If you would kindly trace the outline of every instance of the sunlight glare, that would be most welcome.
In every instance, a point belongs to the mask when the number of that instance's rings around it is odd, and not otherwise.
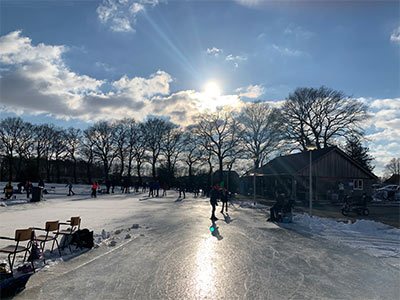
[[[222,93],[221,89],[218,84],[214,81],[208,81],[204,88],[204,94],[209,97],[215,98],[220,96]]]

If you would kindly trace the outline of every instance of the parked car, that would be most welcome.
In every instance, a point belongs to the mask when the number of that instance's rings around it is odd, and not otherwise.
[[[385,186],[376,190],[376,192],[375,196],[378,198],[382,198],[385,200],[394,200],[398,199],[398,195],[400,192],[400,186],[398,185],[389,185]]]

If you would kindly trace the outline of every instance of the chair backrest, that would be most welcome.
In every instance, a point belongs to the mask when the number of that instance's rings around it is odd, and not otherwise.
[[[46,231],[54,231],[58,230],[59,222],[60,221],[48,221],[45,223],[45,227]]]
[[[79,227],[80,226],[81,218],[79,217],[71,217],[70,224],[72,227],[77,226]]]
[[[15,240],[18,241],[22,241],[31,240],[32,236],[32,229],[30,228],[26,228],[28,229],[17,229],[15,232]]]

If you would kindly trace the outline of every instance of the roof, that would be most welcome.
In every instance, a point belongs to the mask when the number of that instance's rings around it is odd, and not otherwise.
[[[310,162],[310,158],[309,151],[301,152],[284,156],[280,156],[275,158],[263,166],[255,170],[256,174],[261,174],[265,176],[272,175],[290,175],[297,174],[303,169],[308,167]],[[325,148],[312,151],[312,162],[313,164],[329,153],[335,151],[349,160],[357,167],[361,169],[366,173],[373,178],[377,178],[373,173],[363,167],[355,161],[345,153],[337,147],[325,147]],[[254,172],[254,169],[247,172],[246,175]]]
[[[400,174],[393,174],[393,175],[383,183],[387,184],[400,184]]]

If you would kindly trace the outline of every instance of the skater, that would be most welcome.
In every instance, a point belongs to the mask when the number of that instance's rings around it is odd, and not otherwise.
[[[154,182],[150,182],[149,185],[149,192],[148,197],[154,197]]]
[[[281,192],[279,192],[276,199],[276,203],[270,208],[270,218],[266,221],[276,222],[274,221],[279,221],[279,213],[281,213],[283,208],[285,205],[285,194]]]
[[[73,187],[72,183],[70,183],[65,186],[68,187],[69,191],[68,189],[68,195],[67,196],[75,195],[75,194],[72,189]]]
[[[167,194],[168,186],[166,183],[163,183],[162,186],[163,191],[162,196],[163,198],[165,196],[166,198]]]
[[[159,195],[160,185],[159,181],[156,181],[154,184],[154,188],[156,192],[156,196],[158,199]]]
[[[223,215],[224,211],[224,206],[225,208],[225,212],[228,213],[228,190],[226,189],[222,189],[221,193],[221,197],[222,207],[221,212]]]
[[[25,189],[27,197],[28,198],[29,198],[32,191],[32,183],[28,180],[27,182],[26,180]]]
[[[185,199],[185,187],[183,183],[179,186],[179,198],[182,198],[182,193],[183,195],[183,199]]]
[[[13,187],[11,183],[11,181],[9,181],[5,187],[4,190],[5,197],[6,199],[10,199],[13,195]]]
[[[106,193],[109,194],[110,194],[111,184],[111,182],[108,178],[105,182],[106,188]]]
[[[38,183],[38,187],[43,188],[44,190],[45,185],[44,181],[41,179],[40,179]]]
[[[96,198],[97,196],[97,190],[99,186],[97,182],[93,182],[92,186],[91,187],[91,196],[92,198]]]
[[[217,202],[220,196],[219,187],[218,185],[214,185],[210,192],[210,203],[212,207],[211,219],[210,217],[210,219],[214,221],[219,219],[215,216],[216,205],[217,207]]]
[[[24,187],[24,183],[23,182],[19,182],[17,186],[18,195],[19,194],[23,193],[22,192],[22,188]]]

